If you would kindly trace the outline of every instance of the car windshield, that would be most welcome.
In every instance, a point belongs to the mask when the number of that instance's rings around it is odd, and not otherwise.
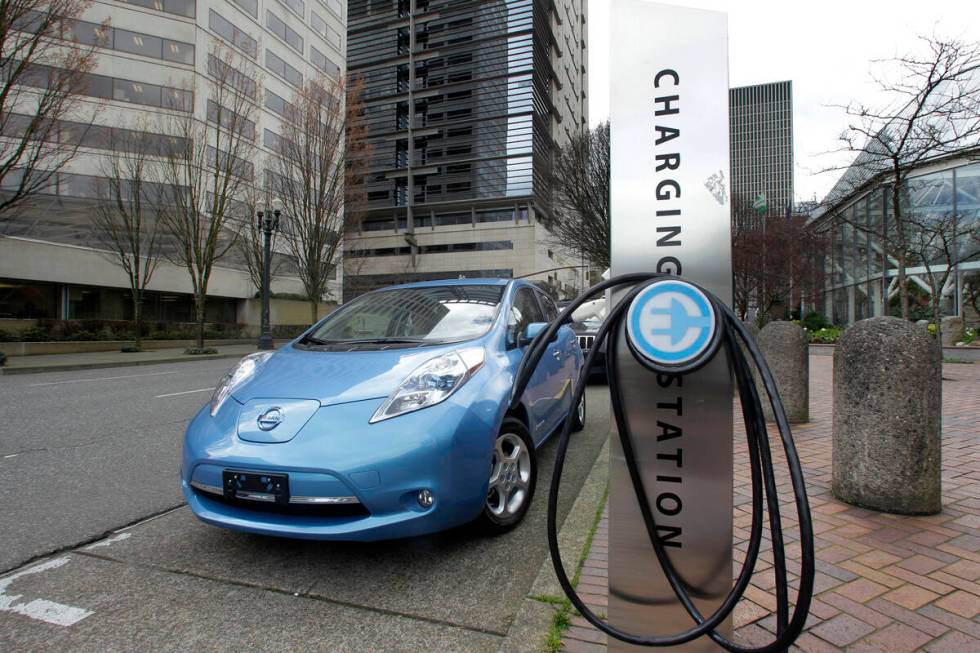
[[[503,286],[478,284],[417,287],[378,291],[361,296],[345,306],[317,329],[304,338],[303,343],[328,344],[358,342],[396,343],[441,343],[468,340],[482,335],[490,329],[502,296]]]

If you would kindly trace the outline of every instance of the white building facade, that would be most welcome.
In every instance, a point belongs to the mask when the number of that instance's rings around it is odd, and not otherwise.
[[[254,69],[256,157],[247,163],[255,182],[260,184],[276,135],[280,133],[285,106],[306,81],[326,75],[339,80],[345,75],[346,5],[340,0],[102,0],[91,5],[71,31],[72,41],[97,46],[97,63],[83,84],[83,97],[61,131],[66,139],[76,132],[80,141],[78,155],[59,173],[46,192],[27,203],[0,226],[0,329],[4,320],[59,319],[129,319],[129,288],[126,276],[100,249],[90,226],[98,195],[96,188],[107,157],[125,156],[120,145],[129,129],[166,136],[166,116],[191,113],[201,122],[209,118],[210,58],[216,47],[228,49]],[[217,264],[210,280],[208,321],[225,324],[246,322],[243,300],[254,297],[257,290],[234,249]],[[172,322],[193,321],[191,283],[187,271],[164,260],[154,274],[144,311],[147,321]],[[285,275],[274,278],[273,292],[303,294],[298,278]],[[232,215],[231,226],[255,220],[255,215]],[[339,300],[341,277],[330,283],[330,295]]]

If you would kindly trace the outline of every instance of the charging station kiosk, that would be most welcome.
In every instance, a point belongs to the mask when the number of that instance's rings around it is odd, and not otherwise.
[[[730,304],[731,284],[727,16],[722,13],[655,4],[644,0],[611,0],[610,119],[611,270],[614,276],[636,272],[667,272],[695,282]],[[703,614],[714,613],[732,585],[732,389],[729,368],[722,351],[700,370],[681,376],[660,375],[652,385],[650,372],[630,353],[626,337],[619,337],[616,355],[621,371],[624,404],[633,434],[636,457],[664,546]],[[610,460],[608,621],[633,632],[647,632],[654,623],[658,632],[680,632],[691,626],[691,618],[674,595],[651,548],[617,438],[613,437]],[[670,649],[696,652],[724,650],[705,636]],[[646,650],[609,638],[609,651]],[[730,619],[717,629],[730,634]]]
[[[576,611],[608,637],[608,650],[622,653],[654,647],[696,652],[771,653],[786,650],[805,628],[815,580],[814,535],[802,468],[773,375],[751,334],[731,308],[727,28],[725,14],[653,4],[642,0],[612,0],[610,189],[612,277],[584,291],[533,339],[516,373],[510,403],[516,405],[549,344],[580,305],[611,292],[610,310],[596,334],[583,369],[588,370],[604,343],[613,423],[609,487],[609,600],[606,615],[591,610],[578,594],[561,559],[557,522],[561,477],[574,419],[568,415],[559,438],[548,497],[547,528],[549,550],[558,582]],[[766,521],[774,579],[775,631],[772,641],[754,648],[732,640],[731,614],[749,586],[764,543]],[[744,425],[751,490],[751,532],[737,572],[733,567],[733,393],[736,387]],[[794,498],[799,548],[795,596],[792,600],[778,486],[763,401],[771,407]],[[584,398],[588,375],[583,373],[574,383],[572,406]]]

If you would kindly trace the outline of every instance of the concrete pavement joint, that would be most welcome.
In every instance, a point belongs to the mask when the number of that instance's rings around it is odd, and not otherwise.
[[[272,587],[263,584],[212,576],[188,570],[183,570],[156,564],[125,561],[106,555],[88,550],[78,550],[73,553],[109,562],[132,567],[194,578],[225,585],[263,591],[293,598],[305,599],[348,608],[366,611],[387,616],[392,616],[499,637],[504,637],[507,633],[492,629],[476,627],[436,618],[401,612],[383,608],[329,598],[306,591],[298,592]]]
[[[63,553],[76,552],[79,547],[83,547],[105,539],[121,531],[165,515],[186,505],[182,502],[177,505],[127,523],[119,527],[105,531],[95,536],[35,555],[23,561],[17,562],[9,568],[0,570],[0,575],[9,573],[32,564],[40,560]]]

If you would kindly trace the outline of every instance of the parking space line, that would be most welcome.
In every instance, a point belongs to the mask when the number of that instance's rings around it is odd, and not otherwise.
[[[183,395],[195,393],[206,392],[211,391],[215,388],[211,387],[205,388],[185,391],[173,393],[163,394],[155,396],[155,398],[163,398]]]
[[[140,377],[144,377],[177,374],[177,371],[171,371],[167,372],[148,373],[140,374],[106,377],[99,377],[67,380],[61,381],[29,384],[29,387],[51,386],[55,385],[86,382],[123,379]]]
[[[63,566],[69,562],[69,557],[61,557],[21,570],[0,579],[0,611],[9,611],[34,619],[61,626],[70,626],[93,614],[92,611],[43,599],[35,599],[25,603],[16,603],[22,595],[4,595],[7,588],[17,579],[23,576],[40,573]]]

